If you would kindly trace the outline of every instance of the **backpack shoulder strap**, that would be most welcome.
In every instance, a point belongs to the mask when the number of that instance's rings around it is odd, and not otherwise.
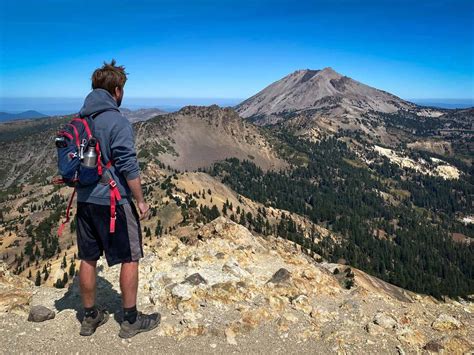
[[[76,117],[74,117],[71,122],[79,122],[83,125],[89,139],[92,137],[92,132],[90,128],[86,118]]]

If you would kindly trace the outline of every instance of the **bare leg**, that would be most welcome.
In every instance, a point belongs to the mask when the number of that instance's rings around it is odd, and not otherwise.
[[[122,300],[124,308],[128,308],[136,306],[137,297],[138,281],[138,262],[127,262],[122,264],[121,268],[120,281],[120,285],[122,293]]]
[[[79,276],[80,282],[80,288],[82,301],[84,308],[90,308],[95,305],[96,283],[96,261],[86,261],[82,260],[80,264]]]

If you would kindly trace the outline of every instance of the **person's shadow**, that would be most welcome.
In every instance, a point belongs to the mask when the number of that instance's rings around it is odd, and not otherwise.
[[[114,315],[114,319],[120,324],[122,320],[122,302],[120,294],[115,290],[110,282],[97,274],[96,283],[96,303],[99,307],[101,306],[106,309],[109,313]],[[67,291],[62,298],[55,300],[55,307],[59,312],[66,309],[72,309],[76,311],[76,317],[80,323],[84,316],[79,287],[79,277],[75,276],[73,281],[69,286]],[[101,266],[99,266],[97,271],[100,271]]]

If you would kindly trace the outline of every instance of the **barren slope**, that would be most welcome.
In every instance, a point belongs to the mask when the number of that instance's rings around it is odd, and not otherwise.
[[[216,106],[208,107],[186,107],[175,113],[162,116],[136,125],[137,138],[136,142],[142,158],[156,158],[163,163],[179,170],[194,170],[200,168],[205,168],[217,161],[232,157],[238,158],[242,160],[251,160],[264,169],[277,169],[287,165],[284,161],[278,158],[276,153],[266,139],[255,126],[244,121],[232,109],[223,109]]]

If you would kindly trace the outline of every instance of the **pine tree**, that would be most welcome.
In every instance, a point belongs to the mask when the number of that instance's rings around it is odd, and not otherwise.
[[[35,286],[40,286],[41,284],[41,277],[39,269],[36,274]]]
[[[68,280],[68,276],[67,272],[64,272],[64,273],[62,281],[63,286],[65,286],[67,284]]]
[[[75,275],[75,265],[72,261],[69,268],[69,276],[72,277]]]

